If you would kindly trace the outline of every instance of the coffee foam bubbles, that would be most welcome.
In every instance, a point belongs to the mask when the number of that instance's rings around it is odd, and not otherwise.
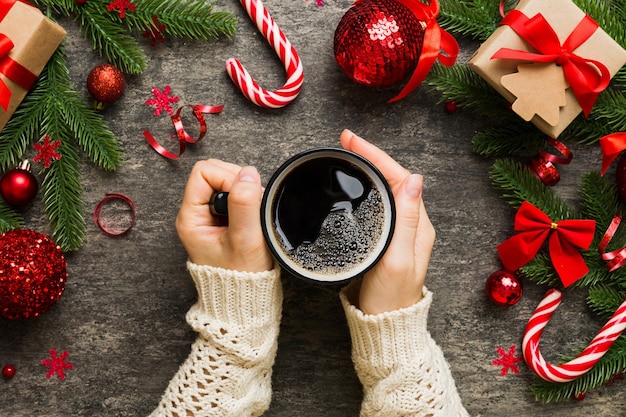
[[[346,273],[353,269],[362,265],[375,251],[381,239],[385,222],[385,210],[384,203],[379,190],[374,187],[369,193],[366,199],[354,210],[350,207],[339,207],[332,211],[323,221],[319,236],[314,242],[306,242],[291,250],[287,250],[283,242],[279,239],[283,251],[292,263],[296,265],[298,269],[308,270],[316,274],[329,276]]]

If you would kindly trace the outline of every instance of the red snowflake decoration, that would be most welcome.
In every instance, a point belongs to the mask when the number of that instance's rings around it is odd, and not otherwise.
[[[153,24],[149,30],[146,30],[143,34],[143,38],[151,38],[151,45],[153,48],[156,44],[157,40],[161,42],[161,43],[165,43],[165,39],[163,33],[165,32],[166,26],[165,24],[159,23],[157,15],[153,15]]]
[[[500,358],[492,361],[492,365],[502,367],[501,372],[501,376],[505,376],[509,370],[515,374],[519,374],[519,369],[517,365],[521,360],[521,356],[516,356],[516,346],[512,345],[507,352],[501,347],[497,347],[497,352]]]
[[[171,115],[175,112],[174,111],[171,104],[179,102],[179,97],[171,95],[171,88],[168,84],[162,91],[156,87],[152,87],[152,93],[154,97],[146,101],[146,105],[151,106],[155,108],[154,115],[156,117],[160,116],[163,111],[164,111]]]
[[[41,162],[44,164],[45,168],[49,168],[51,164],[51,160],[57,160],[61,159],[62,155],[56,152],[56,148],[61,145],[61,141],[57,140],[50,142],[50,138],[49,135],[45,135],[43,143],[37,143],[32,146],[39,152],[33,159],[34,162]]]
[[[123,19],[125,16],[127,11],[136,11],[136,6],[129,0],[113,0],[108,4],[107,9],[108,11],[119,10],[119,17]]]
[[[56,373],[61,381],[65,379],[65,370],[70,370],[74,368],[73,364],[66,361],[66,360],[69,355],[69,351],[64,351],[59,357],[54,349],[50,349],[50,358],[41,360],[41,364],[49,368],[46,374],[46,378],[50,378]]]

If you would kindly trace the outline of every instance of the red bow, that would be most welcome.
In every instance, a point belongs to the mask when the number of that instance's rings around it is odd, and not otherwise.
[[[514,229],[520,232],[500,244],[497,248],[502,262],[505,268],[514,271],[528,263],[537,253],[548,235],[552,232],[549,239],[549,250],[552,263],[562,282],[565,287],[569,286],[587,273],[588,268],[577,248],[588,249],[593,239],[595,230],[595,220],[563,220],[555,223],[540,209],[528,202],[523,202],[516,215]]]
[[[626,132],[620,132],[607,135],[599,139],[600,144],[602,152],[602,169],[601,173],[603,176],[610,165],[619,154],[622,150],[626,149]]]
[[[16,61],[8,56],[9,52],[13,49],[14,45],[12,41],[5,34],[0,34],[0,73],[4,75],[24,89],[29,90],[36,81],[37,76]],[[0,106],[6,111],[8,111],[12,93],[4,81],[0,80]],[[3,19],[11,8],[17,2],[14,0],[0,0],[0,21]],[[30,5],[28,2],[23,3]]]
[[[555,62],[563,67],[564,74],[586,117],[588,116],[599,94],[608,86],[611,76],[606,66],[601,62],[581,57],[573,52],[589,38],[598,29],[598,24],[590,17],[586,15],[567,38],[561,46],[558,36],[542,14],[537,14],[531,19],[518,10],[512,10],[504,17],[501,24],[510,26],[517,34],[540,53],[536,53],[506,48],[502,48],[495,53],[492,58],[523,60],[538,62]]]
[[[398,0],[404,5],[410,9],[420,21],[426,25],[421,52],[417,66],[409,80],[397,96],[388,101],[389,103],[397,101],[405,97],[413,91],[426,77],[437,59],[445,66],[452,66],[455,62],[459,52],[459,46],[454,37],[440,27],[436,19],[440,9],[437,0],[431,0],[428,5],[419,0]]]

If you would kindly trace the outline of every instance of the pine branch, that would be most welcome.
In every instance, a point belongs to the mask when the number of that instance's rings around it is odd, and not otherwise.
[[[456,0],[440,0],[440,12],[438,18],[438,23],[445,29],[453,33],[479,40],[486,40],[493,32],[497,27],[500,17],[498,6],[498,2],[491,0],[476,0],[472,1]]]
[[[22,216],[16,211],[10,207],[0,198],[0,233],[3,233],[9,230],[16,228],[20,228],[25,226],[24,220]]]
[[[234,14],[224,11],[213,11],[214,3],[208,4],[203,0],[173,0],[169,1],[155,0],[137,0],[133,3],[138,7],[136,11],[127,15],[125,19],[126,23],[131,29],[141,32],[153,29],[153,16],[157,16],[159,23],[165,24],[164,34],[174,37],[195,40],[203,40],[218,39],[223,36],[231,37],[236,33],[237,19]]]
[[[626,298],[626,290],[622,289],[617,289],[605,284],[601,284],[589,289],[587,300],[589,306],[599,317],[609,319]]]
[[[144,71],[147,66],[146,58],[143,51],[135,38],[126,33],[125,29],[119,23],[119,17],[112,13],[106,10],[106,3],[98,1],[89,1],[77,10],[77,18],[83,31],[85,38],[90,39],[94,48],[101,56],[106,57],[108,61],[119,68],[122,72],[132,74],[138,74]],[[114,21],[117,16],[118,22]]]
[[[584,216],[597,222],[596,233],[600,238],[604,232],[608,227],[615,215],[622,213],[622,206],[616,188],[597,172],[591,172],[584,175],[582,179],[580,193],[582,199],[581,204],[581,210]],[[616,241],[621,239],[617,238]]]
[[[512,123],[499,127],[492,127],[479,132],[473,137],[472,142],[474,152],[482,156],[492,158],[500,158],[508,156],[534,156],[545,147],[546,143],[545,134],[541,133],[534,126],[522,121],[516,123]]]

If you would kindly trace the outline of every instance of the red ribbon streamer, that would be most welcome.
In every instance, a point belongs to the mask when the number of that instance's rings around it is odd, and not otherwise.
[[[0,34],[0,72],[25,90],[29,90],[36,81],[37,76],[16,61],[8,56],[9,52],[13,49],[14,45],[10,38],[3,34]],[[0,80],[0,106],[7,112],[11,100],[12,92],[3,80]],[[4,19],[9,11],[16,2],[16,0],[0,0],[0,21]],[[24,4],[31,5],[24,1]]]
[[[594,237],[595,221],[591,220],[564,220],[554,223],[547,215],[534,205],[526,201],[520,207],[515,218],[514,230],[520,232],[500,244],[497,248],[503,265],[508,269],[514,271],[528,263],[537,253],[549,234],[549,251],[552,263],[562,282],[565,287],[569,286],[587,273],[589,269],[577,249],[588,249]]]
[[[171,152],[161,145],[152,135],[148,130],[144,131],[144,136],[153,149],[161,155],[169,159],[177,159],[184,153],[187,143],[196,143],[205,136],[207,129],[207,125],[203,113],[220,113],[223,109],[223,105],[214,106],[194,104],[196,105],[188,105],[180,107],[171,118],[176,131],[179,144],[179,150],[178,154]],[[193,139],[185,130],[182,123],[180,115],[182,111],[186,107],[190,107],[195,117],[200,125],[200,130],[197,139]]]
[[[537,53],[507,48],[501,48],[491,58],[522,60],[537,62],[555,62],[563,67],[564,74],[586,117],[588,116],[599,94],[608,86],[611,77],[609,71],[605,65],[598,61],[581,57],[573,52],[586,41],[598,29],[598,24],[590,17],[586,15],[567,38],[561,46],[558,36],[542,14],[529,18],[518,10],[511,10],[504,18],[500,24],[510,26],[518,35],[539,52]]]
[[[538,156],[532,160],[531,165],[533,172],[541,179],[543,183],[549,186],[555,185],[559,181],[560,176],[556,167],[554,164],[569,164],[573,158],[573,154],[565,144],[554,138],[548,136],[547,143],[557,150],[562,156],[544,151],[540,151]]]
[[[420,21],[426,25],[421,52],[417,66],[409,80],[397,96],[389,100],[390,103],[400,100],[405,97],[421,84],[428,74],[437,59],[445,66],[453,66],[459,53],[459,46],[454,37],[440,27],[436,19],[440,10],[439,3],[435,0],[431,0],[428,5],[419,0],[398,0],[404,5],[410,9]]]
[[[99,202],[96,207],[94,211],[94,221],[97,226],[107,235],[113,237],[120,237],[126,235],[131,229],[135,225],[136,215],[135,204],[129,197],[123,194],[115,193],[107,193],[104,199]],[[109,202],[117,199],[122,200],[128,204],[131,209],[131,222],[127,228],[119,232],[114,232],[108,229],[102,224],[101,217],[101,210],[104,205]]]
[[[626,247],[605,253],[605,251],[609,243],[615,234],[622,220],[622,215],[616,215],[613,219],[598,246],[598,250],[601,255],[603,260],[607,261],[606,267],[612,272],[626,264]]]
[[[602,152],[602,167],[601,174],[604,175],[607,169],[620,153],[622,151],[626,148],[626,132],[620,132],[607,135],[599,139],[600,144]]]

